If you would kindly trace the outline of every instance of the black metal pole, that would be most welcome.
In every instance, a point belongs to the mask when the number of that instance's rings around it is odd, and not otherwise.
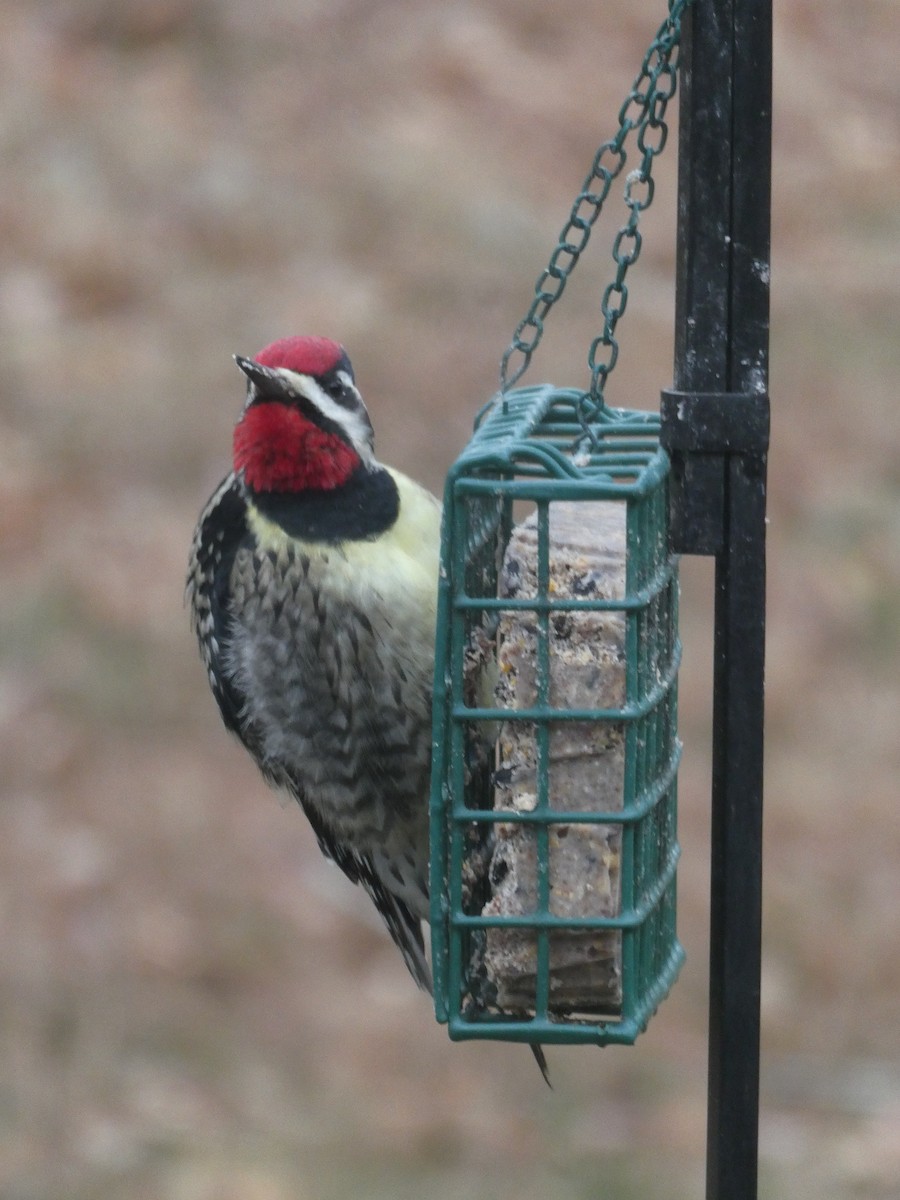
[[[757,1196],[761,910],[766,453],[768,444],[768,355],[771,115],[771,0],[694,0],[684,24],[681,63],[678,259],[675,388],[663,395],[663,439],[673,458],[672,540],[680,552],[716,555],[715,600],[707,1200],[753,1200]]]

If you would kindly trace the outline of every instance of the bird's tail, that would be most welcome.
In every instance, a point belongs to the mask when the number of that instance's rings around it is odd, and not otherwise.
[[[549,1071],[547,1062],[543,1048],[540,1044],[531,1043],[530,1048],[547,1086],[552,1089],[552,1084],[549,1075]]]

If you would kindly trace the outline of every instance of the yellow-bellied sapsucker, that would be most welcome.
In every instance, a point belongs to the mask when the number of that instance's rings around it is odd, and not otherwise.
[[[187,585],[193,625],[224,724],[239,737],[271,784],[292,794],[304,809],[324,853],[370,895],[419,986],[431,988],[420,923],[428,916],[428,798],[431,738],[430,722],[441,506],[427,490],[374,459],[372,426],[343,347],[322,337],[291,337],[271,344],[253,359],[235,358],[247,381],[246,405],[234,431],[233,468],[202,511],[193,541]]]

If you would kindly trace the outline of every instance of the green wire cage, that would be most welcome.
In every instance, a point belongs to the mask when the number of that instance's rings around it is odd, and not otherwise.
[[[660,444],[658,414],[590,406],[586,393],[543,386],[511,390],[482,410],[473,437],[451,470],[446,485],[436,655],[431,806],[431,922],[436,1014],[454,1037],[536,1042],[632,1043],[672,985],[685,955],[676,937],[676,779],[680,750],[676,729],[676,688],[679,663],[677,562],[667,546],[669,462]]]

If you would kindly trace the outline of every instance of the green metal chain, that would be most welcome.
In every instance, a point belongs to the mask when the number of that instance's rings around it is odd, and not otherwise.
[[[641,250],[640,215],[651,203],[654,195],[653,160],[665,147],[668,129],[664,119],[668,102],[675,94],[677,83],[677,53],[680,42],[682,16],[691,0],[669,0],[669,15],[661,25],[642,62],[640,71],[618,115],[619,129],[615,136],[600,146],[547,265],[537,281],[533,300],[502,359],[500,373],[501,393],[505,393],[523,376],[542,338],[548,313],[563,294],[568,280],[586,246],[615,179],[621,174],[627,159],[626,143],[632,131],[637,130],[637,147],[642,156],[639,164],[626,178],[624,200],[630,216],[616,235],[611,252],[617,272],[602,294],[601,309],[604,321],[602,332],[592,342],[588,357],[592,384],[579,406],[579,417],[587,435],[595,440],[588,423],[605,404],[604,393],[606,382],[618,359],[617,323],[626,310],[628,295],[626,278],[629,267],[638,259]],[[521,359],[511,366],[516,355]]]

